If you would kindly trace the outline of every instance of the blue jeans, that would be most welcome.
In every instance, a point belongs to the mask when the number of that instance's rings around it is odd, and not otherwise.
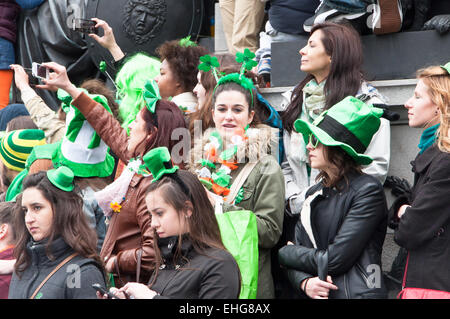
[[[10,68],[9,66],[14,63],[15,63],[15,52],[13,43],[5,39],[0,37],[0,70],[9,70]]]
[[[369,5],[375,3],[375,0],[325,0],[322,2],[328,6],[339,11],[346,13],[358,13],[365,12],[366,10],[367,5]]]

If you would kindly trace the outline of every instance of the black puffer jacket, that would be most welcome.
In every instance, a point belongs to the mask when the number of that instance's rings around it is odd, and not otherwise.
[[[409,253],[409,259],[406,274],[406,287],[431,289],[437,290],[450,291],[450,154],[441,152],[435,144],[418,156],[412,163],[415,177],[410,203],[403,203],[411,205],[405,212],[400,221],[392,215],[392,225],[398,224],[394,238],[397,244],[407,249]],[[396,206],[396,212],[401,203]]]
[[[387,298],[387,293],[382,274],[381,263],[381,254],[387,227],[387,211],[385,195],[382,186],[378,180],[371,176],[354,174],[349,177],[349,186],[339,193],[336,189],[324,188],[321,183],[311,187],[306,194],[306,198],[322,190],[322,195],[318,195],[310,203],[311,211],[309,215],[304,208],[295,229],[295,244],[282,247],[279,251],[279,263],[287,268],[287,275],[295,290],[304,296],[300,288],[301,282],[306,278],[318,276],[318,259],[325,250],[328,254],[328,273],[339,290],[330,292],[329,299],[362,298]]]
[[[92,284],[98,283],[106,287],[105,277],[99,265],[93,260],[80,256],[76,256],[57,271],[44,285],[39,291],[34,299],[96,299],[96,291],[92,288]],[[73,249],[65,243],[61,237],[53,241],[50,251],[54,259],[50,260],[46,253],[46,247],[43,242],[35,243],[31,241],[28,245],[27,248],[31,256],[31,265],[22,273],[20,279],[15,272],[11,281],[8,299],[26,299],[30,298],[36,289],[52,270],[62,261],[74,253]]]
[[[167,238],[159,239],[158,244],[161,251],[161,255],[165,263],[159,268],[156,280],[150,288],[160,294],[154,298],[198,299],[234,299],[238,298],[240,290],[240,277],[238,265],[232,255],[227,251],[214,248],[209,248],[202,254],[196,252],[187,236],[183,237],[181,250],[182,258],[175,259],[175,254],[178,240],[177,236]],[[153,282],[154,278],[152,277],[149,282]]]

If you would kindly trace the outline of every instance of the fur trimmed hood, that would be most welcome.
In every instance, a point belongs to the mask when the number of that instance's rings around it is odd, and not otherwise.
[[[253,161],[258,160],[267,154],[271,154],[277,157],[277,153],[279,149],[279,137],[278,135],[279,129],[263,124],[259,124],[254,127],[249,128],[246,133],[247,138],[244,143],[238,146],[237,157],[237,163],[245,163],[250,160]],[[205,151],[204,149],[205,145],[209,143],[210,134],[215,131],[215,128],[210,128],[204,132],[203,137],[194,142],[194,146],[189,155],[189,161],[187,168],[193,172],[197,169],[201,168],[199,161],[204,158]]]

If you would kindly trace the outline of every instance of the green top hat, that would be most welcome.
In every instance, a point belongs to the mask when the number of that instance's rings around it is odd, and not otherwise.
[[[47,171],[47,176],[51,183],[56,187],[64,191],[69,192],[73,190],[74,188],[74,183],[73,185],[74,178],[74,174],[71,169],[68,168],[68,167],[62,166],[61,167]]]
[[[450,62],[446,63],[445,65],[441,65],[441,69],[442,68],[447,71],[450,76]]]
[[[384,114],[382,109],[370,106],[355,97],[349,96],[324,112],[311,124],[300,119],[296,120],[294,124],[295,130],[303,135],[306,145],[310,134],[314,134],[323,145],[332,146],[339,146],[359,164],[366,165],[372,163],[372,158],[363,154],[366,150],[371,141],[374,134],[378,131],[380,124],[380,117]]]
[[[167,147],[159,147],[153,149],[145,154],[143,158],[144,164],[153,176],[153,182],[159,180],[163,175],[175,173],[179,167],[177,166],[173,166],[171,160],[170,154]]]

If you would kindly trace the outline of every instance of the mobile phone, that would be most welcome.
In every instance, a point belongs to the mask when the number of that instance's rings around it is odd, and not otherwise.
[[[102,296],[105,295],[109,296],[108,297],[108,299],[117,299],[117,297],[115,295],[108,291],[104,288],[98,283],[96,283],[91,286],[97,291],[100,292]]]
[[[32,64],[32,75],[37,78],[44,79],[48,79],[49,75],[49,69],[41,64],[34,62]]]
[[[97,34],[98,32],[97,28],[95,28],[96,22],[92,20],[76,18],[73,19],[72,30],[75,31],[88,34],[92,33]]]

